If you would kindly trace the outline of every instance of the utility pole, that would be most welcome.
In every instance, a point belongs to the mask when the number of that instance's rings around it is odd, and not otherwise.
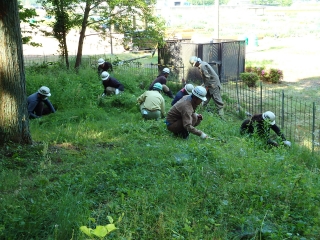
[[[215,32],[214,37],[217,39],[219,39],[219,0],[214,0],[215,2],[215,13],[216,19],[215,24],[216,22],[215,27]]]

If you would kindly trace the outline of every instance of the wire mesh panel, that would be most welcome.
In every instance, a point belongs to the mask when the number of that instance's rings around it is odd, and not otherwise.
[[[283,90],[269,90],[261,85],[256,88],[250,88],[242,82],[238,81],[229,81],[223,84],[223,97],[227,111],[243,113],[239,115],[245,117],[250,114],[252,115],[267,111],[271,111],[275,113],[276,117],[276,123],[285,135],[287,139],[294,142],[315,152],[320,152],[320,113],[316,111],[315,103],[307,103],[289,96],[287,96]]]
[[[192,43],[189,41],[178,40],[180,41],[169,41],[164,48],[158,49],[159,63],[163,65],[174,65],[176,69],[181,69],[184,65],[184,71],[178,71],[179,77],[184,78],[188,81],[189,80],[194,82],[201,81],[201,77],[198,70],[189,65],[189,60],[191,56],[196,56],[209,63],[219,75],[221,82],[224,82],[229,80],[233,81],[239,78],[240,73],[244,72],[245,64],[245,40],[224,40],[218,39],[208,43]]]

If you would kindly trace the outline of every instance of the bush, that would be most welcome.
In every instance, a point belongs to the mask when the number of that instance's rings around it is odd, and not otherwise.
[[[247,72],[243,73],[240,73],[240,79],[245,83],[246,83],[248,87],[255,87],[257,86],[257,82],[259,79],[259,78],[258,74],[257,74],[253,72]]]
[[[278,83],[283,79],[283,73],[280,69],[276,69],[272,68],[266,71],[264,67],[257,67],[249,66],[247,67],[246,67],[245,71],[249,73],[256,73],[261,81],[265,82]]]
[[[269,81],[273,83],[280,83],[280,82],[283,78],[283,72],[279,69],[275,69],[271,68],[269,71]]]

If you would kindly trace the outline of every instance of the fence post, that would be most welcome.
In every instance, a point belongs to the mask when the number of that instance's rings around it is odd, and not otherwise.
[[[260,80],[260,111],[262,114],[262,83]]]
[[[238,78],[236,81],[236,88],[237,100],[238,106],[237,106],[239,110],[239,115],[240,113],[240,101],[239,97],[238,82]]]
[[[315,137],[315,123],[316,107],[315,102],[313,102],[313,111],[312,126],[312,154],[314,154]]]
[[[283,130],[284,126],[284,90],[282,90],[282,100],[281,113],[282,117],[281,115],[281,127]]]

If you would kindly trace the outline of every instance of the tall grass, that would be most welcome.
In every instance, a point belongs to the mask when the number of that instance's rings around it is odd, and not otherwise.
[[[215,115],[202,109],[197,110],[204,115],[204,120],[198,128],[216,140],[204,140],[192,134],[188,141],[174,137],[167,129],[162,121],[142,121],[135,99],[146,90],[153,77],[127,72],[114,71],[113,75],[125,85],[125,92],[121,95],[100,98],[103,88],[94,69],[82,69],[77,73],[53,67],[49,69],[27,69],[27,94],[35,92],[41,84],[50,87],[52,94],[50,101],[59,108],[56,113],[29,122],[34,143],[30,146],[7,145],[1,150],[0,193],[0,239],[88,239],[78,229],[84,225],[92,228],[108,223],[108,215],[116,219],[124,213],[122,221],[115,226],[119,228],[106,239],[317,239],[320,234],[319,215],[320,186],[319,177],[319,158],[299,147],[270,149],[253,137],[240,136],[239,129],[241,122],[230,114],[224,122]],[[167,111],[171,105],[171,99],[164,95]]]

